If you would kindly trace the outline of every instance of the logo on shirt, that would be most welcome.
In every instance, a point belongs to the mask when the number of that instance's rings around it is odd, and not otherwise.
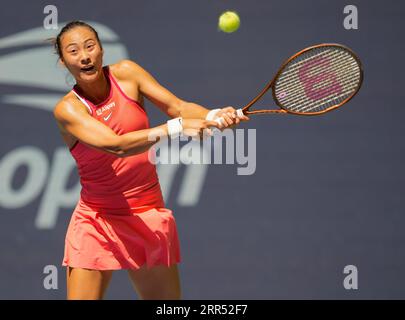
[[[103,117],[104,121],[108,121],[112,114],[112,110],[115,106],[115,102],[111,102],[113,103],[110,103],[97,109],[96,112],[97,116],[99,116],[103,115]],[[104,114],[107,114],[105,117]]]
[[[104,119],[104,121],[106,121],[111,117],[112,113],[112,111],[107,117],[103,117]]]

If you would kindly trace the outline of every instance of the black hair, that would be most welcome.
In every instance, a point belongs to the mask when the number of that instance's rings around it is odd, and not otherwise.
[[[68,31],[69,31],[76,27],[86,27],[90,29],[95,35],[99,45],[100,45],[101,49],[102,47],[97,31],[90,25],[82,21],[76,20],[68,23],[64,26],[56,37],[56,38],[52,39],[53,44],[55,51],[55,52],[62,60],[63,56],[61,46],[61,39],[62,35]]]

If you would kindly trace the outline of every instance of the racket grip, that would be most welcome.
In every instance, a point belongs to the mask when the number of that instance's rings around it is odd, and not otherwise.
[[[244,115],[243,110],[241,109],[237,109],[236,112],[238,117],[243,117]]]

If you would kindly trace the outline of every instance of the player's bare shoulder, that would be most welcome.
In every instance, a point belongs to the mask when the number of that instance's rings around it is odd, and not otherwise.
[[[67,121],[76,114],[81,113],[85,113],[89,114],[89,112],[82,102],[78,100],[76,96],[71,92],[70,92],[63,97],[63,98],[58,101],[54,108],[53,113],[56,120],[61,123]]]
[[[114,64],[110,65],[110,69],[113,75],[118,79],[124,81],[137,81],[144,71],[144,69],[134,61],[127,59],[123,59]]]

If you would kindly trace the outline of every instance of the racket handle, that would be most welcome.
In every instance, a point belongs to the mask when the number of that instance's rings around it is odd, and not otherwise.
[[[237,109],[236,112],[238,117],[243,117],[244,115],[243,110],[241,109]]]

